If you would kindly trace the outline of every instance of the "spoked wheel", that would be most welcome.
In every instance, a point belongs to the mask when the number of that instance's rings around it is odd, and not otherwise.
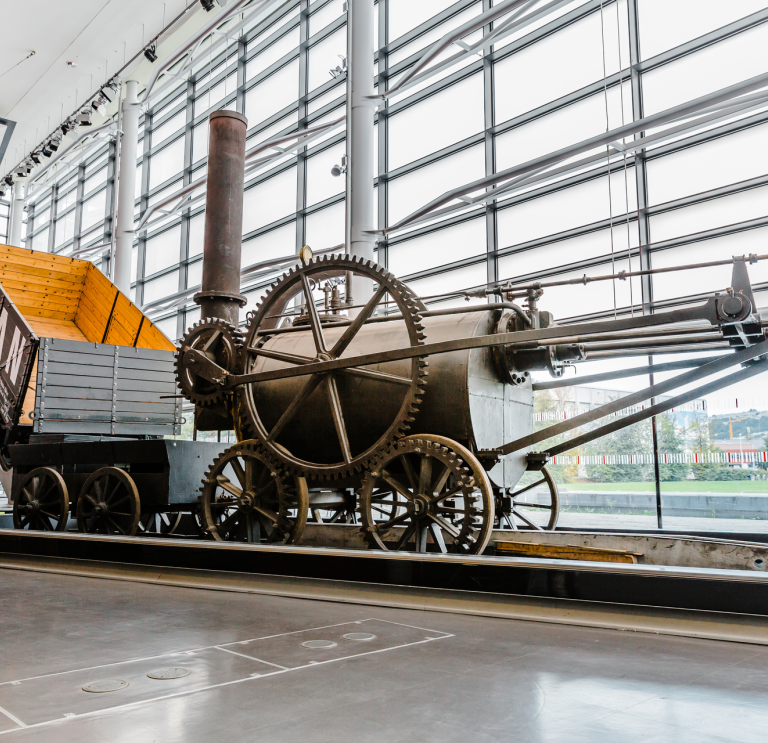
[[[65,531],[69,513],[69,499],[67,487],[61,475],[54,469],[47,467],[31,470],[21,482],[13,504],[13,518],[14,528],[47,531]]]
[[[508,490],[506,494],[502,494],[497,505],[497,513],[500,527],[516,530],[521,528],[540,530],[554,530],[558,521],[560,505],[559,496],[556,482],[547,468],[543,467],[540,472],[535,472],[534,482],[523,486],[519,485]],[[543,498],[535,496],[532,491],[541,485],[545,485]]]
[[[250,383],[238,388],[242,415],[241,430],[261,442],[268,459],[292,474],[319,479],[344,477],[365,470],[377,453],[394,443],[408,427],[419,406],[426,381],[426,362],[422,357],[299,376],[276,379],[266,384]],[[246,334],[244,373],[290,371],[309,362],[328,362],[343,357],[352,357],[368,350],[384,351],[421,345],[425,341],[420,313],[426,309],[408,287],[376,264],[348,257],[323,257],[291,270],[270,287],[256,311],[250,316]],[[351,308],[339,288],[359,281],[377,289],[372,296],[351,297]],[[386,312],[397,313],[402,319],[398,323],[365,324],[377,314]],[[315,305],[322,288],[335,298],[323,310]],[[377,416],[370,415],[367,406],[376,406]]]
[[[182,512],[159,512],[157,513],[145,513],[140,516],[137,532],[139,534],[147,534],[168,535],[173,534],[181,522],[182,516]]]
[[[465,448],[444,437],[413,436],[402,440],[376,460],[363,485],[360,506],[364,532],[372,545],[384,549],[415,551],[455,552],[477,554],[484,550],[490,538],[494,511],[490,484],[480,464],[476,464],[482,474],[480,483],[476,483],[473,474],[474,466],[469,468],[460,454],[464,453],[475,459]],[[381,522],[381,515],[390,517]]]
[[[79,532],[134,536],[138,528],[140,516],[140,499],[135,483],[128,473],[116,467],[105,467],[91,474],[84,484],[77,502],[77,520]]]
[[[254,543],[294,543],[299,540],[306,524],[308,509],[308,489],[304,478],[284,476],[269,464],[257,441],[245,441],[230,447],[215,460],[203,481],[202,498],[202,518],[205,530],[217,541],[242,541]]]

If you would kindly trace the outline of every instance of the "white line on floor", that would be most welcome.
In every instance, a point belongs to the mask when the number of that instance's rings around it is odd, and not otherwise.
[[[276,664],[251,656],[236,652],[220,646],[216,646],[215,650],[216,649],[239,656],[245,658],[278,668],[284,670],[289,670],[287,667]]]
[[[371,621],[387,621],[372,618],[362,620],[358,620],[323,626],[266,636],[253,638],[246,640],[200,647],[184,650],[178,650],[166,653],[118,661],[110,663],[46,674],[4,682],[0,682],[0,686],[8,685],[84,671],[97,670],[103,668],[107,668],[128,663],[133,663],[174,656],[185,653],[196,652],[211,649],[222,649],[230,645],[246,644],[261,640],[325,629]]]
[[[0,707],[0,713],[4,714],[16,724],[23,728],[29,727],[19,719],[2,707]],[[13,732],[12,730],[10,731],[4,731],[7,732]]]
[[[313,662],[309,664],[255,677],[251,676],[195,689],[187,690],[103,709],[28,725],[24,725],[24,729],[32,729],[113,712],[119,710],[131,708],[159,701],[180,697],[250,681],[256,681],[276,675],[284,674],[347,660],[427,643],[449,638],[456,635],[449,634],[442,637],[431,638],[404,644],[343,657]],[[20,731],[16,730],[0,731],[0,736]],[[343,624],[352,624],[356,622],[343,623]],[[296,634],[292,632],[283,634]]]

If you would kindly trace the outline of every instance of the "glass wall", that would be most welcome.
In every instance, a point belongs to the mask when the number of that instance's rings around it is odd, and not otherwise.
[[[378,226],[390,226],[443,192],[767,71],[768,10],[751,0],[725,5],[714,0],[575,0],[423,83],[389,98],[377,113],[376,188]],[[388,235],[378,244],[378,260],[424,296],[508,278],[520,284],[535,279],[573,278],[764,252],[768,230],[768,109],[755,109],[619,160],[595,159],[592,165],[439,220]],[[662,522],[669,528],[763,531],[768,525],[765,440],[768,435],[768,406],[759,377],[563,456],[553,467],[563,497],[565,525],[648,528]],[[299,0],[279,18],[244,32],[226,50],[199,63],[191,76],[143,116],[137,165],[136,215],[206,172],[208,113],[219,108],[234,108],[248,116],[248,146],[338,117],[345,108],[345,73],[333,72],[346,52],[346,19],[343,0]],[[342,130],[279,160],[246,180],[243,266],[294,253],[304,243],[319,251],[344,242],[344,180],[329,173],[346,151]],[[67,253],[111,239],[113,151],[106,147],[37,199],[30,212],[32,247]],[[539,304],[562,322],[625,316],[683,306],[730,284],[728,266],[633,280],[547,289]],[[389,88],[437,39],[494,5],[490,0],[378,0],[377,11],[376,85]],[[200,285],[204,206],[196,206],[157,223],[135,242],[133,297],[140,306]],[[534,426],[543,426],[649,384],[648,375],[619,381],[537,393]],[[193,302],[151,317],[169,337],[177,339],[200,315]],[[580,367],[581,375],[683,358],[671,355],[620,360],[599,357]],[[768,262],[749,267],[759,307],[768,306]],[[252,310],[271,277],[243,285]],[[472,42],[494,29],[489,25],[462,41]],[[654,453],[664,462],[656,473]]]

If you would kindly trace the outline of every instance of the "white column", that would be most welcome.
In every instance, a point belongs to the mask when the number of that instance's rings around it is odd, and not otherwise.
[[[370,233],[374,228],[374,141],[375,131],[374,122],[376,102],[371,98],[374,94],[374,0],[350,0],[348,15],[347,137],[348,168],[347,175],[347,244],[350,255],[373,261],[376,236]],[[372,283],[361,279],[354,282],[352,288],[353,302],[357,305],[364,303],[372,294]]]
[[[17,178],[14,182],[13,191],[13,201],[11,206],[9,224],[8,239],[11,246],[22,247],[21,238],[23,219],[23,211],[25,199],[25,187],[26,179],[21,179]]]
[[[138,82],[130,80],[126,82],[126,96],[123,101],[122,132],[120,151],[118,198],[116,228],[115,264],[113,274],[113,280],[118,289],[125,295],[130,297],[132,248],[134,239],[134,211],[136,168],[140,107],[137,101]]]

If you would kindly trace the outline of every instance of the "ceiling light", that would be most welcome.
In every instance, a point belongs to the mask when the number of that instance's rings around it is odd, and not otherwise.
[[[38,165],[41,163],[41,159],[42,155],[39,151],[37,152],[32,152],[30,156],[31,160],[36,164]]]
[[[76,117],[76,121],[79,125],[86,126],[92,126],[91,117],[91,110],[88,108],[84,108],[78,113]]]
[[[11,175],[5,175],[4,180],[5,184],[9,186],[9,187],[13,185],[13,179]]]
[[[157,59],[156,48],[154,43],[144,50],[144,55],[150,63],[154,63]]]
[[[53,149],[51,147],[50,143],[45,143],[42,148],[41,150],[41,154],[47,158],[51,157],[53,153]]]
[[[92,108],[98,112],[102,116],[106,116],[106,103],[110,101],[101,93],[92,103]]]
[[[214,8],[214,4],[213,0],[200,0],[202,7],[208,12],[209,12]]]
[[[6,191],[4,186],[0,186],[0,199],[2,199],[5,197]]]

